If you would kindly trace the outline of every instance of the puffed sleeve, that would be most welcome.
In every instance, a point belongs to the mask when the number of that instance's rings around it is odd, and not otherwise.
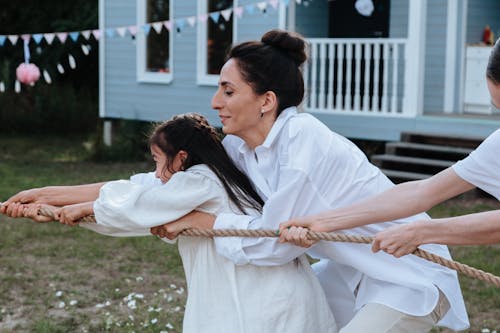
[[[174,221],[192,211],[197,210],[213,213],[218,213],[217,209],[222,206],[219,186],[216,182],[200,173],[186,171],[175,173],[165,185],[143,185],[123,180],[109,182],[101,188],[99,197],[94,204],[94,212],[96,220],[96,224],[81,225],[100,233],[117,236],[136,236],[149,235],[151,227],[162,225]]]

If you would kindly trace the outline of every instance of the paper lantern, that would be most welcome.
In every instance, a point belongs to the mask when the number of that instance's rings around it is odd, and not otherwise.
[[[38,67],[34,64],[30,63],[22,63],[17,67],[16,72],[16,76],[19,82],[23,83],[24,84],[31,85],[35,83],[40,77],[40,71]]]

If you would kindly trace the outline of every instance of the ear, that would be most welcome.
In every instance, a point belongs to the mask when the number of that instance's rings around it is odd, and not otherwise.
[[[182,150],[180,150],[177,154],[177,155],[183,164],[184,162],[187,158],[188,157],[188,153],[186,151]]]
[[[265,113],[269,112],[274,113],[277,111],[278,105],[278,100],[276,94],[272,91],[268,91],[262,95],[263,99],[263,103],[261,109],[263,109]]]

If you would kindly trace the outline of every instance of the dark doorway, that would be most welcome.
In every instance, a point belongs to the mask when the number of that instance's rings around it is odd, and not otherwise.
[[[370,16],[363,16],[355,9],[355,0],[329,0],[329,38],[372,38],[389,37],[390,0],[372,0],[374,6],[374,10]]]

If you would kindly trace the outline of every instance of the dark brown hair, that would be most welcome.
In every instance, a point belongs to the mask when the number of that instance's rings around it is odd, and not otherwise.
[[[261,41],[251,41],[242,43],[237,45],[231,49],[228,55],[228,59],[235,59],[241,71],[242,77],[252,88],[257,95],[261,95],[268,91],[272,91],[276,94],[278,101],[278,115],[287,107],[300,105],[304,96],[304,82],[301,70],[300,68],[307,58],[305,50],[306,44],[304,39],[300,35],[281,30],[272,30],[267,32],[262,36]]]
[[[491,80],[496,85],[500,84],[500,38],[498,38],[491,52],[488,63],[486,73],[487,78]]]
[[[226,152],[216,131],[207,121],[203,116],[195,113],[190,113],[175,116],[171,119],[155,127],[149,139],[149,144],[158,146],[166,155],[167,162],[165,167],[169,172],[174,173],[172,164],[175,157],[180,150],[187,152],[187,158],[183,161],[182,169],[185,170],[192,166],[199,164],[205,164],[213,171],[220,180],[224,187],[231,201],[245,214],[244,207],[252,208],[262,211],[263,201],[253,187],[247,176],[237,169]]]

